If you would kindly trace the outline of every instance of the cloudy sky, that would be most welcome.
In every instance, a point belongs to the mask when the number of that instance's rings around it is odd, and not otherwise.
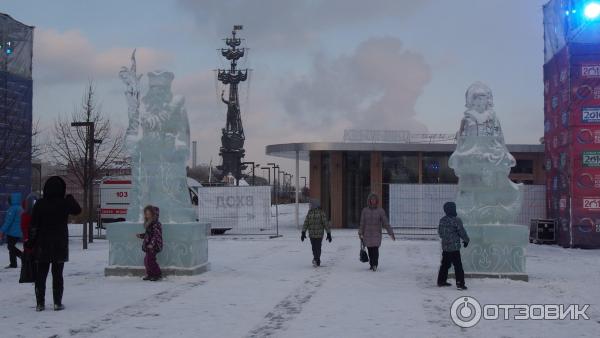
[[[127,65],[132,48],[138,48],[138,70],[168,69],[175,73],[174,91],[185,95],[194,139],[199,141],[199,162],[219,161],[220,128],[224,127],[226,107],[218,100],[219,89],[212,69],[227,66],[217,53],[234,24],[244,24],[242,35],[251,51],[245,65],[253,69],[249,85],[242,88],[241,101],[247,140],[247,160],[265,163],[264,147],[268,144],[303,141],[339,141],[347,128],[396,129],[448,133],[456,132],[464,107],[464,91],[473,81],[482,80],[494,90],[496,108],[509,143],[537,143],[543,132],[543,94],[542,89],[543,33],[541,7],[546,0],[369,0],[152,0],[142,1],[120,0],[85,1],[77,0],[2,0],[0,10],[27,24],[36,26],[34,53],[34,115],[47,127],[58,115],[71,112],[80,101],[86,82],[94,79],[103,110],[120,127],[127,123],[123,86],[116,76],[121,65]],[[293,164],[284,162],[290,171]]]

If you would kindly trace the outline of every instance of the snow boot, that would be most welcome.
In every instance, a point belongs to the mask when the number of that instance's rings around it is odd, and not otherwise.
[[[466,290],[468,289],[466,285],[462,284],[457,284],[457,289],[460,290]]]
[[[41,290],[37,288],[35,288],[36,304],[36,310],[37,312],[44,311],[45,309],[45,290]]]
[[[437,286],[440,287],[447,287],[453,285],[447,282],[443,282],[445,283],[438,283]]]
[[[62,304],[63,288],[59,288],[57,289],[53,289],[53,293],[54,309],[56,311],[60,311],[64,309],[64,305]]]

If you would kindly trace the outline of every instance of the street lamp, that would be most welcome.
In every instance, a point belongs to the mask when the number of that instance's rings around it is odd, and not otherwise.
[[[240,164],[245,165],[251,165],[252,171],[252,185],[256,185],[255,182],[255,168],[259,168],[260,166],[260,164],[256,164],[255,162],[250,162],[251,161],[247,162],[243,162]]]
[[[268,172],[268,184],[270,187],[271,181],[271,177],[270,173],[271,167],[267,166],[262,166],[261,169],[263,170],[267,170]]]
[[[274,163],[268,163],[266,164],[272,166],[273,170],[273,175],[274,179],[273,184],[274,184],[275,196],[276,216],[276,236],[279,237],[278,216],[278,201],[277,190],[278,178],[280,171],[280,167]],[[275,169],[277,169],[277,177],[276,179],[275,173]]]
[[[89,121],[83,122],[72,122],[71,127],[84,127],[87,129],[86,146],[86,152],[87,158],[85,159],[84,172],[85,185],[87,186],[88,200],[88,226],[83,225],[83,249],[87,249],[88,240],[91,244],[93,241],[93,213],[94,207],[93,196],[94,198],[93,189],[93,181],[95,168],[94,161],[94,150],[95,144],[99,144],[103,141],[94,138],[95,132],[95,122]]]

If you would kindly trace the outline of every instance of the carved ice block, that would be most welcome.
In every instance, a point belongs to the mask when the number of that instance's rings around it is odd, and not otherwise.
[[[163,251],[157,255],[158,262],[164,275],[192,275],[202,273],[208,269],[208,247],[207,234],[210,228],[209,224],[193,222],[194,223],[168,224],[163,224]],[[131,275],[140,276],[145,273],[143,260],[145,255],[141,248],[142,240],[134,236],[145,231],[141,223],[124,222],[107,224],[107,237],[109,241],[109,265],[105,270],[105,276],[116,276]]]
[[[494,277],[527,280],[526,267],[526,260],[525,256],[528,243],[528,227],[523,225],[514,225],[504,224],[500,226],[496,225],[466,225],[465,228],[471,240],[468,247],[461,250],[462,261],[464,270],[467,276],[476,277]]]

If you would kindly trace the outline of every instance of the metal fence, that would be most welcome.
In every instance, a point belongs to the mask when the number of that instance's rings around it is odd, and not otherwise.
[[[437,236],[437,228],[439,220],[444,214],[442,208],[444,203],[448,201],[454,201],[457,193],[457,185],[451,184],[390,184],[389,191],[389,210],[390,222],[394,227],[396,232],[401,235],[422,236]],[[545,186],[539,185],[524,185],[524,204],[516,222],[525,225],[529,225],[531,219],[545,218]]]
[[[198,198],[199,218],[200,222],[205,222],[210,223],[213,230],[218,229],[227,230],[225,234],[268,235],[273,235],[277,231],[275,223],[271,218],[271,188],[268,186],[228,186],[226,187],[204,187],[198,188]]]

